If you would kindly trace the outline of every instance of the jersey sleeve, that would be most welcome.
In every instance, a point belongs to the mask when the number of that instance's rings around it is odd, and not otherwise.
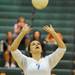
[[[14,59],[17,63],[20,68],[22,69],[26,66],[27,62],[27,56],[23,55],[18,49],[15,51],[11,51],[11,53]]]
[[[63,56],[66,50],[66,48],[57,48],[56,51],[51,54],[47,56],[49,63],[51,69],[52,69],[56,66]]]

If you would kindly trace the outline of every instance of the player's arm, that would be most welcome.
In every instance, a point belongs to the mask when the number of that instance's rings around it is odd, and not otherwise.
[[[27,26],[28,27],[23,27],[23,28],[20,33],[17,37],[12,44],[10,48],[11,51],[15,51],[18,47],[20,43],[24,36],[30,32],[31,28]]]
[[[21,68],[23,69],[24,63],[24,61],[26,65],[26,58],[28,58],[24,55],[17,49],[22,39],[26,34],[30,32],[31,28],[30,30],[30,27],[26,27],[24,28],[23,28],[19,35],[17,37],[14,41],[10,47],[11,53],[13,57],[17,63],[20,67]]]
[[[48,27],[50,26],[45,26],[43,29],[47,32],[51,34],[52,34],[52,35],[56,41],[58,45],[58,46],[57,50],[50,55],[48,57],[50,65],[50,68],[54,68],[61,59],[63,56],[66,50],[66,47],[64,43],[61,39],[59,39],[53,27],[52,26]]]
[[[58,47],[62,48],[66,48],[66,47],[63,41],[60,39],[59,38],[56,33],[53,27],[52,26],[51,24],[49,28],[49,26],[44,26],[43,29],[47,32],[51,34],[52,34],[52,35],[56,41],[58,45]]]

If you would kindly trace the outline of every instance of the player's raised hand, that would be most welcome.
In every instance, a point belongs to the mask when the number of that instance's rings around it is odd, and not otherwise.
[[[54,31],[54,29],[51,24],[50,26],[47,25],[43,27],[43,30],[49,33],[55,32]]]
[[[29,26],[25,26],[22,28],[22,32],[26,33],[27,34],[28,33],[33,29]]]

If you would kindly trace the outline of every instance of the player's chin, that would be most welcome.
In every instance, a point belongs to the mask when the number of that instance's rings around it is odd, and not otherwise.
[[[41,52],[41,49],[39,48],[37,49],[36,50],[37,53]]]

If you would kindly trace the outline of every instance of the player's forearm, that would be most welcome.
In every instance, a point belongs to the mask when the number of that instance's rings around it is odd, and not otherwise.
[[[27,32],[21,31],[21,32],[16,39],[15,39],[10,48],[10,50],[15,51],[18,47],[22,39],[25,35]]]
[[[51,33],[52,35],[56,41],[58,45],[58,47],[62,48],[66,48],[66,47],[63,41],[59,38],[58,37],[55,31],[54,31]]]

